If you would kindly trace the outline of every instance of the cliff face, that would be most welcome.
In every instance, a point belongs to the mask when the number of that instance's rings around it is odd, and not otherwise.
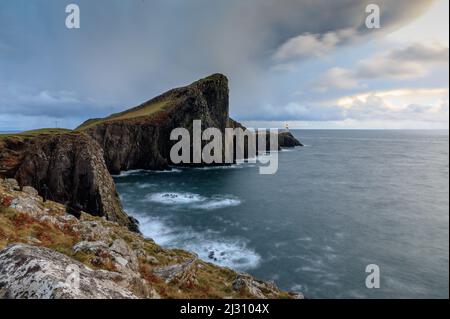
[[[64,133],[60,134],[45,134],[23,138],[19,136],[3,138],[0,142],[0,177],[15,178],[21,186],[32,186],[38,190],[41,195],[58,202],[65,204],[75,212],[82,210],[94,215],[104,216],[108,219],[131,228],[136,228],[133,221],[123,212],[112,178],[109,173],[104,162],[102,150],[97,143],[88,136],[82,133]]]
[[[166,169],[170,163],[169,155],[171,147],[176,142],[170,141],[170,134],[173,129],[179,127],[187,128],[192,132],[192,120],[202,120],[202,129],[209,127],[216,127],[223,131],[228,123],[228,81],[226,77],[219,74],[215,74],[192,84],[188,86],[171,90],[139,106],[118,114],[114,114],[107,118],[87,121],[77,129],[84,131],[97,141],[104,148],[105,161],[111,173],[115,174],[122,170],[137,169]]]
[[[223,133],[226,127],[236,128],[240,127],[246,129],[241,124],[229,118],[229,97],[228,80],[224,75],[215,74],[184,87],[171,90],[134,108],[121,113],[114,114],[106,118],[88,120],[77,129],[87,133],[101,145],[104,151],[105,161],[110,172],[117,175],[121,170],[140,169],[166,169],[170,164],[170,149],[176,142],[170,140],[170,134],[173,129],[179,127],[186,128],[192,133],[192,120],[202,120],[202,130],[210,127],[219,128]],[[283,133],[279,138],[279,146],[284,147],[289,147],[301,145],[292,135],[288,136]]]

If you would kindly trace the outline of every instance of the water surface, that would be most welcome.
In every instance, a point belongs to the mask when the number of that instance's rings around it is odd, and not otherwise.
[[[350,130],[304,130],[292,132],[307,146],[279,153],[279,169],[276,175],[260,175],[256,164],[249,164],[223,168],[177,169],[167,172],[131,171],[114,178],[125,209],[140,220],[142,231],[162,246],[183,248],[196,252],[204,259],[221,265],[248,272],[262,279],[273,280],[282,288],[299,291],[312,298],[406,298],[433,297],[448,298],[449,267],[449,174],[448,131],[372,131]],[[365,266],[376,263],[381,269],[381,289],[367,289],[365,285]]]

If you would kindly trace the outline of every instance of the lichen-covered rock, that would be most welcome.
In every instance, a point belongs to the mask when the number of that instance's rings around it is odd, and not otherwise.
[[[244,273],[239,273],[236,278],[232,284],[233,289],[239,291],[243,290],[254,298],[262,299],[273,298],[278,295],[279,291],[276,285],[272,282],[263,281],[257,280],[248,274]],[[303,295],[299,294],[291,293],[291,297],[297,299],[303,299]]]
[[[16,190],[16,191],[20,190],[20,187],[17,181],[18,180],[16,180],[12,178],[6,178],[4,181],[4,186],[8,188],[10,190]]]
[[[9,247],[0,252],[0,290],[4,298],[53,299],[68,298],[72,299],[127,298],[139,298],[133,292],[136,278],[124,276],[123,274],[99,270],[93,270],[78,262],[64,255],[49,249],[21,244],[17,244]]]
[[[131,249],[127,243],[122,239],[118,237],[112,244],[109,248],[109,252],[114,259],[116,263],[116,268],[124,267],[125,269],[129,269],[133,271],[137,271],[139,267],[138,257],[135,251]]]
[[[113,241],[111,245],[106,242],[101,240],[97,241],[82,241],[73,246],[73,252],[76,254],[82,252],[96,256],[96,264],[103,264],[113,263],[115,271],[124,272],[130,271],[136,273],[139,269],[139,260],[136,251],[132,250],[126,242],[123,239],[119,238]],[[106,236],[102,238],[105,240],[109,237]]]
[[[73,248],[74,253],[84,252],[87,253],[92,253],[98,255],[104,255],[108,254],[108,245],[101,241],[88,242],[90,241],[81,241],[74,245]]]
[[[35,197],[38,196],[38,191],[34,188],[30,186],[24,186],[22,189],[23,192]]]
[[[194,284],[197,282],[196,275],[196,271],[198,266],[196,257],[185,262],[155,269],[154,272],[156,275],[164,279],[166,283],[170,283],[176,281],[177,283],[186,284],[184,285]]]

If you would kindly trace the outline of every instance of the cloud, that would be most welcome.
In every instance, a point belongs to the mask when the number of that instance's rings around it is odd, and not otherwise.
[[[406,79],[410,79],[424,76],[430,73],[434,66],[448,65],[449,61],[449,48],[436,43],[432,45],[426,45],[415,43],[399,49],[395,49],[385,53],[377,54],[369,58],[359,61],[356,65],[354,69],[334,67],[328,70],[312,83],[312,87],[319,92],[324,92],[332,88],[339,89],[350,89],[367,87],[360,81],[380,79],[384,80],[391,79],[397,80]]]
[[[87,98],[80,97],[76,92],[68,91],[52,91],[46,90],[35,92],[35,90],[22,88],[6,87],[0,93],[0,114],[17,114],[25,116],[35,116],[55,118],[62,119],[60,118],[80,117],[85,113],[86,107],[95,107],[96,114],[103,115],[112,109],[97,101]]]
[[[402,79],[412,77],[422,76],[426,74],[432,66],[443,64],[448,64],[449,60],[449,48],[438,44],[425,46],[419,43],[415,43],[401,49],[391,51],[385,54],[380,54],[368,59],[363,60],[357,65],[357,69],[355,74],[356,78],[363,79],[370,79],[386,77]]]
[[[420,89],[400,89],[381,91],[372,91],[350,96],[345,96],[331,101],[310,103],[294,102],[279,106],[269,105],[262,107],[263,111],[256,116],[252,115],[241,117],[245,121],[307,121],[311,122],[318,121],[391,121],[405,122],[424,121],[448,124],[448,112],[449,106],[448,88],[422,88]]]
[[[362,86],[352,70],[344,68],[335,67],[328,70],[313,83],[313,89],[319,92],[323,92],[327,91],[330,87],[340,89],[350,89],[357,88]]]
[[[330,53],[337,46],[356,39],[357,35],[357,31],[354,29],[349,28],[321,34],[317,34],[305,33],[290,39],[278,48],[273,57],[275,61],[282,61],[316,57],[323,57]]]
[[[327,106],[322,104],[312,103],[291,102],[285,105],[276,106],[267,104],[260,108],[263,110],[256,115],[254,114],[241,115],[240,119],[244,121],[282,121],[293,120],[314,121],[345,120],[345,115],[344,110],[338,106]]]
[[[260,105],[269,104],[276,105],[283,104],[278,97],[289,94],[286,89],[289,78],[281,78],[283,72],[272,72],[276,70],[294,70],[292,62],[326,55],[343,45],[352,44],[356,38],[366,41],[376,35],[381,35],[407,24],[429,8],[432,0],[378,0],[383,12],[381,31],[373,32],[364,27],[365,7],[373,0],[246,0],[212,1],[208,0],[168,1],[77,0],[81,10],[81,29],[68,31],[64,25],[66,3],[60,1],[42,0],[38,4],[23,0],[11,1],[0,1],[0,42],[8,46],[8,50],[0,49],[0,81],[11,87],[26,87],[13,94],[0,92],[0,117],[4,114],[44,114],[61,117],[82,116],[86,118],[102,115],[111,106],[118,110],[135,105],[170,88],[188,83],[200,77],[217,72],[229,75],[231,88],[231,112],[239,106],[239,114],[256,115],[261,112]],[[75,101],[71,101],[63,92],[72,92]]]
[[[448,113],[449,95],[448,88],[424,88],[420,89],[400,89],[370,92],[349,96],[343,97],[337,100],[336,104],[344,110],[347,118],[351,119],[366,120],[396,120],[400,121],[420,119],[424,121],[439,122],[448,123]]]

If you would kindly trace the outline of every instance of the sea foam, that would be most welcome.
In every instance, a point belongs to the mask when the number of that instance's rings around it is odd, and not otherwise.
[[[189,205],[194,209],[206,210],[210,210],[221,209],[221,208],[237,206],[241,204],[241,200],[231,195],[217,195],[210,197],[206,197],[198,194],[186,192],[181,193],[179,192],[160,192],[158,193],[153,193],[146,196],[144,200],[161,204],[168,205]]]
[[[170,192],[168,193],[156,193],[146,196],[146,200],[153,202],[170,205],[176,204],[178,205],[183,204],[187,204],[204,201],[206,199],[198,194],[188,193],[182,193]]]
[[[140,221],[140,229],[146,237],[154,239],[157,243],[169,248],[181,248],[196,253],[201,259],[223,266],[242,271],[258,267],[261,261],[261,256],[252,249],[248,247],[246,241],[241,238],[225,238],[212,231],[207,231],[199,232],[188,226],[184,227],[174,226],[171,224],[169,219],[165,219],[158,217],[146,217],[135,215]]]

